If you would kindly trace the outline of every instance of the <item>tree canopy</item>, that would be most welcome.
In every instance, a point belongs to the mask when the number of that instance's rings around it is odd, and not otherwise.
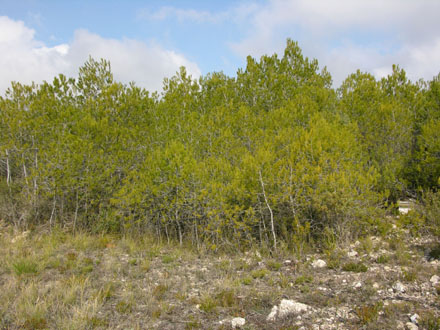
[[[333,88],[330,74],[315,61],[304,57],[297,43],[288,40],[283,57],[263,56],[259,60],[248,56],[246,68],[238,70],[236,77],[229,77],[221,72],[210,73],[197,80],[188,75],[184,67],[173,77],[164,80],[164,92],[152,94],[134,84],[125,85],[115,81],[108,61],[90,58],[80,69],[78,78],[57,77],[50,83],[24,85],[14,82],[0,101],[0,217],[18,226],[41,224],[98,231],[149,231],[161,239],[188,241],[195,245],[206,244],[214,250],[224,247],[241,247],[257,244],[275,248],[281,243],[300,250],[302,241],[318,241],[324,237],[342,237],[382,228],[382,216],[400,197],[421,195],[425,191],[437,191],[440,184],[440,75],[427,82],[411,82],[397,65],[388,77],[378,80],[370,74],[358,71],[350,75],[338,89]]]

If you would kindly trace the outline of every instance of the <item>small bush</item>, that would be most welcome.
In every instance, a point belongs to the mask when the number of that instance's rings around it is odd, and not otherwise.
[[[277,271],[281,268],[282,264],[279,262],[273,260],[269,260],[267,263],[267,267],[272,271]]]
[[[200,302],[200,309],[205,312],[208,313],[210,313],[214,311],[217,306],[217,303],[215,299],[208,295],[207,295],[203,297],[202,298]]]
[[[373,305],[366,305],[358,307],[354,310],[359,319],[361,324],[367,324],[378,319],[379,312],[382,308],[382,302],[381,304],[380,302]]]
[[[440,245],[437,245],[429,251],[428,255],[428,259],[431,260],[440,260]]]
[[[419,322],[422,329],[431,330],[436,330],[440,329],[440,317],[435,315],[431,312],[427,312],[429,313],[424,313],[421,317]]]
[[[261,279],[265,277],[268,273],[268,270],[266,269],[257,269],[259,270],[255,270],[251,272],[251,276],[255,279]]]
[[[403,270],[402,273],[402,277],[404,281],[409,282],[414,282],[417,278],[417,273],[413,270]]]
[[[33,316],[28,317],[24,323],[23,327],[26,329],[33,329],[31,330],[38,329],[47,329],[47,322],[46,318],[43,317],[38,315],[31,315]]]
[[[22,275],[30,274],[34,274],[38,273],[38,266],[34,261],[27,259],[21,259],[14,262],[12,263],[12,267],[15,274],[19,276]]]
[[[388,255],[382,254],[384,255],[380,255],[376,260],[376,263],[380,264],[384,264],[389,262],[390,258],[390,256]]]
[[[300,285],[306,283],[312,283],[313,281],[313,277],[309,275],[302,275],[298,277],[297,277],[294,282],[295,285]]]
[[[171,255],[164,255],[162,258],[162,263],[167,264],[169,264],[175,261],[175,257]]]
[[[226,307],[232,307],[237,305],[238,303],[238,299],[235,294],[234,290],[229,289],[225,289],[216,294],[215,298],[219,306]]]
[[[157,299],[159,300],[163,299],[163,298],[165,294],[168,290],[169,289],[168,285],[162,284],[157,284],[159,285],[155,286],[152,292],[153,296]]]
[[[131,302],[121,301],[116,304],[116,309],[118,313],[124,314],[129,313],[131,312],[133,307]]]
[[[362,263],[361,262],[357,263],[353,262],[348,262],[342,266],[342,270],[344,271],[355,272],[366,272],[368,269],[368,267]]]

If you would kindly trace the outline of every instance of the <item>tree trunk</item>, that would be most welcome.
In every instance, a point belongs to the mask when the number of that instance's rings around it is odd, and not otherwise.
[[[264,184],[261,172],[261,170],[260,169],[259,174],[260,182],[262,187],[263,195],[266,205],[270,213],[271,225],[271,229],[273,237],[274,244],[274,250],[278,249],[277,248],[277,242],[275,230],[274,225],[274,218],[272,208],[271,208],[266,195],[265,191]]]

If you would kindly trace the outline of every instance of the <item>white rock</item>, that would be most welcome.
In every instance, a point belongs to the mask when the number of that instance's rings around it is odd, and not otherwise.
[[[418,324],[419,315],[416,313],[410,316],[410,318],[411,322],[415,324]]]
[[[411,209],[407,207],[399,207],[399,209],[398,209],[400,214],[405,214],[409,213],[409,212]]]
[[[375,283],[374,282],[372,286],[374,289],[378,289],[380,287],[378,283],[376,282]]]
[[[405,328],[408,330],[418,330],[418,326],[410,322],[408,322],[405,324]]]
[[[267,317],[266,320],[268,321],[272,321],[276,320],[278,312],[278,306],[273,306],[273,307],[270,313]]]
[[[400,282],[398,281],[393,285],[393,289],[395,292],[399,292],[402,293],[406,291],[406,290],[405,286]]]
[[[400,330],[404,330],[405,328],[404,323],[402,321],[398,320],[396,323],[396,329]]]
[[[267,321],[273,321],[277,319],[281,319],[293,314],[295,315],[301,313],[301,312],[305,312],[310,308],[308,305],[296,302],[297,301],[291,300],[283,299],[278,306],[274,306],[271,311],[267,318]]]
[[[244,318],[238,317],[231,319],[231,325],[233,329],[238,328],[244,326],[246,322]]]
[[[352,250],[348,252],[347,255],[349,257],[356,257],[358,254],[358,252],[354,250]]]
[[[360,282],[355,282],[353,285],[354,288],[361,288],[362,287],[362,283]]]
[[[284,264],[288,265],[292,263],[292,261],[290,260],[286,260],[285,259]]]
[[[323,268],[327,266],[326,262],[325,261],[321,259],[319,259],[315,260],[312,264],[312,267],[315,268]]]
[[[436,285],[440,282],[440,277],[436,275],[433,275],[430,279],[430,281],[434,287]]]

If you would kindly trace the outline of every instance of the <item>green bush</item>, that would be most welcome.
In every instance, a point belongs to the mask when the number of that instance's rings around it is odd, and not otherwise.
[[[12,268],[16,275],[20,276],[21,275],[34,274],[38,273],[38,264],[33,261],[32,260],[23,258],[18,260],[14,262],[12,262]]]
[[[361,262],[355,263],[357,262],[348,262],[342,266],[342,270],[344,271],[355,272],[366,272],[368,269],[368,267],[364,264]]]

